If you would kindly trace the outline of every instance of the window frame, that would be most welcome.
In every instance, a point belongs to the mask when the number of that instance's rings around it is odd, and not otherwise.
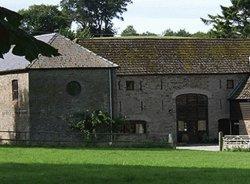
[[[228,79],[227,82],[227,89],[234,89],[235,85],[234,84],[234,80],[232,79]]]
[[[126,90],[129,91],[133,91],[135,88],[135,82],[131,80],[130,81],[126,81]],[[130,87],[130,85],[131,85],[131,86]]]
[[[18,81],[19,80],[15,79],[13,80],[12,81],[12,100],[14,101],[18,100],[19,96],[19,86]]]

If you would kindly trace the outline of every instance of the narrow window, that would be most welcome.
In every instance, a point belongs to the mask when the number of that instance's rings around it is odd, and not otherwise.
[[[18,80],[13,80],[12,83],[12,96],[13,100],[18,100]]]
[[[119,102],[119,112],[123,111],[122,110],[122,105],[120,100]]]
[[[222,109],[222,100],[220,98],[220,109]]]
[[[142,81],[140,81],[140,89],[142,92]]]
[[[163,99],[161,104],[162,108],[162,111],[164,111],[164,103]]]
[[[222,83],[220,79],[219,81],[219,87],[221,90],[222,87]]]
[[[163,88],[163,81],[161,79],[161,91]]]
[[[144,109],[144,104],[142,100],[141,102],[141,111],[145,110]]]
[[[227,89],[233,89],[234,87],[234,80],[227,80]]]
[[[121,90],[121,81],[118,81],[118,89]]]
[[[126,81],[126,90],[134,90],[134,81]]]

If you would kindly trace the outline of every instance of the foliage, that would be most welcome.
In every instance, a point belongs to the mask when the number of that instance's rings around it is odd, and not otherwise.
[[[248,0],[231,0],[232,5],[228,7],[222,6],[221,7],[222,14],[212,15],[208,15],[208,19],[201,18],[204,23],[208,25],[212,25],[213,27],[211,31],[212,35],[218,38],[231,38],[244,37],[242,38],[250,37],[250,1]]]
[[[163,36],[175,36],[176,33],[172,30],[170,28],[168,29],[163,32]]]
[[[0,57],[3,58],[3,54],[8,53],[11,48],[13,45],[12,52],[14,54],[20,56],[24,56],[27,60],[31,61],[37,58],[39,54],[41,54],[45,56],[55,56],[59,55],[58,50],[47,44],[34,38],[21,29],[19,27],[21,23],[22,17],[17,13],[2,7],[0,7]]]
[[[208,38],[212,37],[208,34],[210,33],[206,33],[199,31],[197,32],[193,34],[192,33],[192,37],[199,38]]]
[[[139,35],[142,36],[157,36],[157,34],[147,31],[141,34]]]
[[[91,38],[92,36],[88,28],[83,29],[79,30],[78,30],[75,32],[68,28],[64,28],[66,29],[61,29],[60,28],[59,33],[62,35],[72,40],[77,39],[84,39]]]
[[[27,9],[23,9],[18,12],[20,14],[24,17],[23,18],[21,26],[22,29],[31,34],[34,35],[49,33],[54,33],[54,32],[59,30],[60,29],[70,28],[71,24],[71,22],[69,19],[68,15],[64,13],[58,9],[58,6],[48,5],[35,5],[31,6]]]
[[[135,29],[132,25],[129,25],[129,27],[128,25],[126,29],[122,31],[121,36],[139,36],[139,35]]]
[[[177,31],[175,36],[184,37],[189,37],[192,35],[184,29],[180,29],[178,32]]]
[[[81,25],[82,29],[87,27],[90,29],[90,33],[95,36],[113,36],[115,32],[113,28],[113,25],[112,20],[115,18],[122,20],[123,20],[122,14],[126,11],[127,11],[126,6],[133,2],[130,0],[90,0],[92,1],[86,0],[62,0],[61,2],[61,6],[63,9],[63,11],[70,15],[71,21],[74,21]]]
[[[122,118],[112,119],[108,113],[100,111],[101,110],[89,111],[88,110],[82,112],[76,113],[68,117],[67,120],[68,121],[70,126],[73,130],[77,130],[83,133],[83,134],[102,133],[109,133],[112,131],[117,131],[119,125],[124,122],[124,119]]]
[[[170,29],[167,29],[167,30],[163,32],[163,36],[170,36],[185,37],[189,37],[192,35],[184,29],[180,29],[179,31],[175,32]]]
[[[134,25],[128,25],[130,26],[126,26],[128,27],[122,31],[121,35],[122,37],[129,36],[157,36],[157,34],[149,32],[150,31],[147,31],[141,34],[137,33],[137,32],[133,26]]]
[[[75,148],[16,148],[0,147],[0,181],[5,184],[22,183],[28,184],[41,183],[49,183],[53,184],[60,183],[88,183],[103,184],[107,183],[111,184],[116,183],[148,184],[152,183],[161,184],[167,183],[178,184],[226,184],[247,183],[250,179],[249,170],[250,172],[250,157],[249,153],[239,152],[218,152],[194,151],[161,149],[157,148],[153,149],[121,149],[101,148],[97,149]]]

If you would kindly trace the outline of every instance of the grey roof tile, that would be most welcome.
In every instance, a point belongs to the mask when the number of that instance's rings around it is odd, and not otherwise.
[[[97,39],[79,40],[78,43],[84,47],[113,62],[117,63],[119,66],[117,73],[119,75],[133,75],[156,74],[207,74],[230,73],[248,73],[250,70],[249,60],[250,52],[250,39],[172,39],[163,39],[141,38],[134,39],[118,38]]]

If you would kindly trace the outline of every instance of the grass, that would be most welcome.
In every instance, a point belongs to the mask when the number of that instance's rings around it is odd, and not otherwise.
[[[213,152],[191,151],[177,150],[155,149],[89,149],[57,148],[28,148],[6,147],[0,147],[0,184],[11,183],[23,183],[27,184],[52,183],[110,183],[137,183],[135,184],[146,183],[193,184],[208,184],[217,183],[221,184],[242,183],[246,183],[250,181],[250,154],[243,152]]]

